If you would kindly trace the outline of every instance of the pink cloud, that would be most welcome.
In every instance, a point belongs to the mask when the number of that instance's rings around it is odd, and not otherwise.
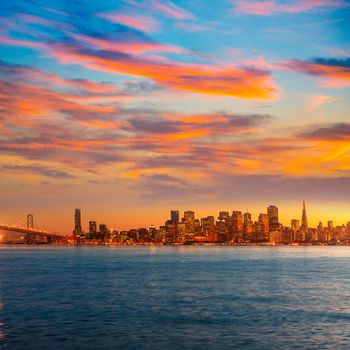
[[[72,34],[72,37],[91,46],[95,48],[117,52],[121,52],[129,54],[138,54],[148,52],[162,52],[183,53],[187,53],[187,49],[178,46],[172,45],[163,44],[155,42],[119,42],[111,40],[107,40],[84,35],[80,34]]]
[[[312,109],[316,109],[325,104],[331,103],[336,101],[340,99],[339,97],[335,97],[324,95],[315,95],[310,97],[310,106]]]
[[[252,1],[243,0],[235,2],[235,12],[243,14],[248,14],[265,16],[270,15],[277,13],[298,13],[318,9],[335,8],[339,8],[348,7],[348,5],[345,1],[341,0],[310,0],[306,1],[302,0],[298,0],[281,3],[277,0],[259,1]]]
[[[121,74],[125,74],[152,79],[159,84],[163,86],[191,92],[213,95],[229,96],[246,99],[271,100],[276,97],[276,87],[271,79],[271,75],[268,71],[254,68],[244,68],[220,67],[207,65],[191,64],[185,64],[141,58],[132,56],[121,57],[117,55],[114,57],[108,53],[106,55],[93,51],[81,50],[77,47],[65,45],[54,46],[49,54],[63,64],[78,64],[91,69]]]
[[[159,25],[159,22],[153,18],[140,15],[132,15],[120,13],[108,13],[106,14],[101,14],[98,16],[107,19],[113,22],[115,22],[146,32],[151,33],[156,31]]]
[[[310,61],[292,60],[281,65],[281,69],[285,69],[299,72],[303,73],[320,78],[323,87],[328,87],[333,88],[345,86],[350,86],[350,67],[347,59],[315,59]]]
[[[192,19],[193,15],[189,12],[181,8],[170,1],[164,1],[152,0],[151,3],[155,9],[156,9],[162,12],[169,17],[171,17],[180,20],[188,19]]]

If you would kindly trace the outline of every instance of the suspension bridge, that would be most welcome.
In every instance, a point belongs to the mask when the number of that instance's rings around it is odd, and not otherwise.
[[[0,243],[13,243],[36,244],[51,244],[64,243],[67,241],[66,237],[58,233],[54,232],[50,232],[43,230],[38,227],[34,226],[34,218],[33,214],[27,214],[27,217],[21,222],[17,224],[10,225],[6,224],[0,224]]]

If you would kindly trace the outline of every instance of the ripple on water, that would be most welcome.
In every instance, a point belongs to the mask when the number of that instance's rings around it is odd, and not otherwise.
[[[29,349],[204,349],[350,349],[349,321],[350,317],[350,271],[350,249],[346,247],[178,247],[67,247],[57,248],[51,247],[11,248],[0,246],[0,346],[10,349]]]

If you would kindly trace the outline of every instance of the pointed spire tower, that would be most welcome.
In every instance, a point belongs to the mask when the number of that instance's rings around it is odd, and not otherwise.
[[[305,199],[303,202],[302,216],[301,227],[302,230],[307,230],[308,228],[307,216],[306,214]]]

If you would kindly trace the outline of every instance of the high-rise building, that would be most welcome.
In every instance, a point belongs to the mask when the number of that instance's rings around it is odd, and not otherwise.
[[[223,211],[219,212],[219,214],[218,219],[222,221],[229,221],[229,212],[225,211]]]
[[[243,226],[244,240],[253,241],[255,241],[256,238],[254,234],[254,225],[251,219],[251,213],[247,212],[246,212],[243,214],[244,220]]]
[[[299,220],[295,219],[292,219],[291,222],[291,227],[292,229],[299,230],[300,228],[300,224]]]
[[[181,223],[178,224],[178,230],[182,232],[181,235],[187,240],[191,240],[195,235],[198,231],[200,227],[200,223],[199,221],[195,219],[195,215],[194,211],[185,211]]]
[[[307,231],[308,229],[307,215],[306,214],[305,201],[303,201],[302,217],[301,224],[301,230],[303,230]]]
[[[334,228],[333,221],[328,221],[327,226],[327,240],[329,241],[333,239],[334,233]]]
[[[258,242],[264,242],[268,241],[269,237],[269,223],[268,214],[262,213],[260,213],[258,219],[254,224],[255,240]]]
[[[301,241],[302,239],[302,235],[300,233],[300,224],[299,220],[295,219],[292,219],[291,222],[291,241]]]
[[[109,238],[109,231],[107,227],[108,226],[104,224],[100,224],[99,227],[99,229],[100,235],[102,239],[106,239]]]
[[[205,218],[201,218],[201,226],[202,234],[208,238],[208,241],[216,241],[216,237],[215,220],[213,216],[208,216]]]
[[[81,210],[79,209],[75,209],[74,224],[74,234],[76,235],[80,235],[82,233],[81,216]]]
[[[252,213],[246,212],[242,215],[244,216],[244,223],[251,221],[252,221],[251,214]]]
[[[260,213],[258,218],[259,222],[261,222],[263,226],[263,231],[265,235],[266,240],[269,230],[269,219],[268,214],[262,213]]]
[[[194,220],[195,215],[194,211],[185,211],[184,214],[184,221],[190,221]]]
[[[174,223],[178,223],[179,221],[179,211],[177,210],[172,210],[171,213],[171,221]]]
[[[269,224],[269,231],[278,231],[279,229],[278,209],[278,207],[273,205],[271,205],[267,208],[267,212]]]
[[[320,221],[317,227],[316,231],[317,235],[316,239],[320,241],[322,241],[326,240],[325,237],[324,232],[324,228],[322,222]]]
[[[96,238],[97,228],[97,226],[96,221],[91,220],[90,222],[89,220],[89,234],[90,238]]]
[[[243,240],[243,216],[241,211],[233,211],[232,214],[231,218],[232,222],[232,227],[233,239],[235,242],[239,242]]]

